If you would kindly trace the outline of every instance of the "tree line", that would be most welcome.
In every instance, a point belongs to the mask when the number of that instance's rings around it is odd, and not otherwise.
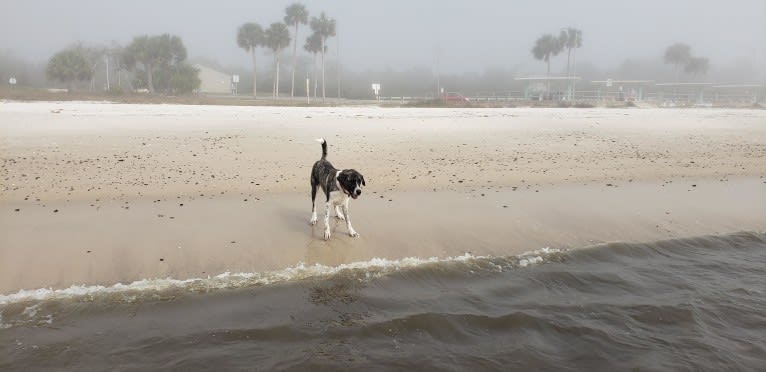
[[[316,72],[316,61],[317,55],[321,55],[321,75],[322,99],[326,99],[325,60],[325,55],[327,51],[327,39],[336,35],[336,21],[326,16],[324,12],[320,13],[319,17],[311,17],[309,22],[309,14],[305,6],[299,3],[294,3],[286,7],[283,22],[272,23],[265,31],[258,23],[248,22],[239,27],[236,40],[238,46],[251,54],[253,69],[253,96],[257,98],[257,86],[256,81],[257,77],[256,48],[265,47],[271,50],[274,56],[274,80],[272,92],[272,97],[279,97],[279,75],[281,51],[293,43],[293,56],[291,62],[291,97],[295,96],[295,75],[299,34],[299,26],[309,24],[312,33],[305,40],[304,49],[314,56],[314,95],[316,99],[318,79]],[[294,31],[291,37],[288,27],[293,27]]]
[[[134,87],[143,87],[153,93],[176,94],[187,94],[199,88],[201,82],[198,76],[198,70],[186,62],[187,52],[180,37],[168,34],[150,36],[146,35],[137,36],[125,48],[115,45],[110,47],[96,46],[86,46],[80,43],[68,47],[56,53],[49,59],[46,69],[46,75],[50,80],[61,81],[71,91],[78,82],[91,81],[91,90],[94,90],[93,82],[96,69],[99,64],[116,64],[118,75],[122,71],[132,72],[134,78],[129,84]],[[108,86],[108,90],[115,90]]]
[[[572,51],[582,47],[582,31],[569,26],[566,30],[562,29],[558,37],[551,34],[544,34],[537,39],[531,51],[534,57],[547,63],[546,77],[550,75],[550,60],[552,56],[556,56],[566,49],[567,51],[567,76],[569,76],[571,63]]]
[[[118,73],[125,71],[132,73],[131,87],[137,88],[142,87],[153,93],[176,94],[185,94],[199,88],[201,82],[198,76],[198,70],[186,62],[187,52],[180,37],[168,34],[136,36],[125,48],[114,45],[110,48],[86,46],[80,43],[68,47],[56,53],[49,59],[46,69],[47,79],[63,82],[70,91],[79,83],[91,81],[90,90],[95,90],[93,82],[96,68],[99,64],[112,62],[117,65]],[[257,65],[256,50],[261,47],[269,49],[273,54],[273,73],[272,97],[279,97],[279,81],[282,51],[292,43],[293,49],[291,64],[291,97],[295,96],[295,76],[300,26],[308,24],[312,32],[306,39],[303,48],[314,57],[314,94],[316,98],[319,81],[316,70],[317,56],[321,57],[321,86],[322,98],[326,99],[325,68],[325,56],[328,49],[327,40],[336,35],[336,21],[323,12],[317,17],[311,17],[303,4],[295,3],[286,7],[283,22],[275,22],[265,29],[257,23],[249,22],[241,25],[237,31],[236,42],[238,46],[251,54],[253,69],[253,96],[257,98]],[[294,30],[291,36],[290,27]]]
[[[682,43],[675,43],[667,48],[664,54],[664,60],[666,64],[672,64],[676,73],[676,80],[680,82],[680,77],[681,67],[683,67],[683,72],[695,76],[706,74],[709,68],[709,59],[705,57],[694,57],[691,53],[691,48],[688,44]]]
[[[568,78],[573,78],[571,70],[572,58],[572,51],[582,47],[582,31],[573,27],[569,27],[565,29],[562,29],[557,37],[552,34],[545,34],[537,39],[531,51],[534,58],[547,62],[546,78],[550,78],[550,61],[552,56],[556,56],[566,49],[567,51],[567,59],[566,72]],[[546,90],[550,92],[550,80],[547,80]]]
[[[198,70],[188,63],[186,49],[180,37],[168,34],[136,36],[128,46],[122,48],[118,45],[93,47],[78,43],[62,50],[53,55],[48,62],[46,72],[48,79],[61,81],[71,89],[79,82],[90,82],[90,89],[95,91],[94,76],[96,68],[100,63],[115,64],[118,71],[118,80],[122,77],[121,71],[131,72],[130,86],[134,88],[145,88],[152,93],[183,94],[195,91],[200,85]],[[301,27],[308,25],[311,32],[304,38],[303,49],[313,57],[313,94],[316,99],[321,82],[321,99],[326,99],[325,57],[328,50],[327,39],[336,36],[336,21],[322,12],[317,16],[309,17],[309,12],[303,4],[293,3],[285,8],[285,14],[281,22],[275,22],[265,29],[257,22],[247,22],[238,28],[236,34],[236,44],[251,55],[253,74],[253,96],[257,97],[257,66],[256,49],[265,47],[273,53],[273,80],[271,96],[278,97],[280,93],[280,70],[283,51],[292,45],[290,96],[295,97],[295,75]],[[566,51],[566,76],[573,79],[577,50],[583,46],[583,32],[576,27],[561,28],[558,36],[548,32],[537,38],[531,50],[533,57],[546,63],[546,77],[550,78],[551,59]],[[706,74],[709,68],[708,58],[693,56],[687,44],[677,43],[668,47],[664,54],[665,64],[673,64],[677,82],[682,72],[695,76]],[[547,80],[547,90],[550,91],[550,79]],[[321,74],[317,72],[318,58]]]
[[[582,31],[573,27],[569,27],[561,30],[558,36],[549,33],[541,36],[537,39],[531,51],[532,55],[538,60],[544,61],[547,65],[546,74],[546,91],[550,93],[550,64],[551,58],[560,54],[565,50],[567,51],[566,75],[570,80],[575,78],[573,69],[576,50],[582,47]],[[709,68],[709,59],[704,57],[696,57],[691,54],[691,48],[688,44],[682,43],[675,43],[666,48],[664,55],[664,63],[674,65],[676,76],[676,81],[680,83],[680,75],[681,71],[694,77],[706,74]]]

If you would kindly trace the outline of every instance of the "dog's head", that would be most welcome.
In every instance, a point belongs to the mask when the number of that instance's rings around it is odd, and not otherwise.
[[[362,187],[366,185],[364,178],[359,172],[353,169],[347,169],[342,171],[338,174],[337,179],[343,191],[354,199],[360,196],[362,192]]]

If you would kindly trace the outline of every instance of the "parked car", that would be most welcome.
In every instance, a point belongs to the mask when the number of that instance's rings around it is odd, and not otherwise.
[[[442,94],[441,99],[446,102],[449,103],[465,103],[469,102],[469,99],[456,92],[450,92]]]

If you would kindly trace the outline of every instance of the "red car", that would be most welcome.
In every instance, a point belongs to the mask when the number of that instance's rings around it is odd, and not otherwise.
[[[447,92],[449,93],[442,94],[441,99],[446,102],[451,103],[465,103],[469,102],[469,99],[465,97],[458,93],[452,92]]]

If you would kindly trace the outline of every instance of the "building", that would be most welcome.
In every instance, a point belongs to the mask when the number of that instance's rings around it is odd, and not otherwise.
[[[596,86],[595,99],[601,101],[643,101],[645,97],[645,89],[654,85],[654,80],[622,80],[608,79],[606,80],[597,80],[591,81],[592,85]]]
[[[714,102],[727,105],[748,104],[754,104],[764,102],[766,102],[766,85],[760,84],[726,84],[722,85],[716,85],[712,86],[712,94]]]
[[[582,78],[574,76],[570,77],[552,76],[534,76],[530,77],[523,77],[514,79],[517,81],[523,81],[527,83],[524,93],[524,99],[531,100],[572,100],[574,97],[575,84]]]
[[[201,81],[199,92],[203,93],[222,94],[232,94],[232,76],[230,75],[200,64],[197,64],[193,66],[199,70],[199,77]]]
[[[664,105],[689,105],[696,104],[698,105],[709,104],[706,100],[705,93],[715,84],[709,83],[693,82],[659,83],[655,84],[657,91],[657,103]]]

